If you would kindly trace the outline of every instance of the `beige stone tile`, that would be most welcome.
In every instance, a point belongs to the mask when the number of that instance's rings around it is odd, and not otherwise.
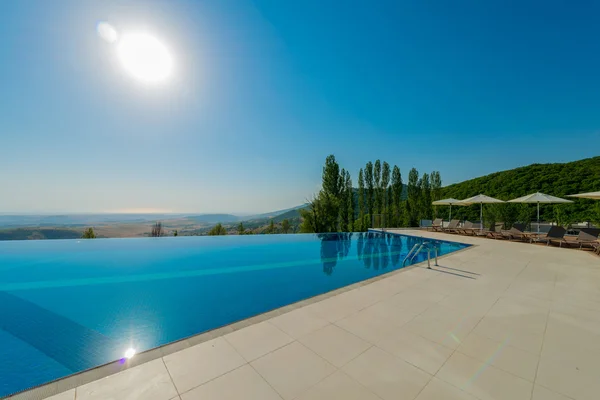
[[[72,389],[65,392],[46,398],[46,400],[75,400],[76,390],[77,389]]]
[[[350,299],[342,293],[342,294],[317,302],[306,307],[310,312],[329,322],[334,322],[358,311],[361,308],[354,302],[354,298]]]
[[[395,331],[377,344],[378,347],[431,374],[434,375],[452,354],[453,350],[405,330],[401,329]]]
[[[477,400],[477,398],[468,393],[461,390],[435,377],[434,377],[415,400]]]
[[[358,383],[343,372],[337,371],[317,384],[299,397],[298,400],[380,400],[380,398],[363,386]]]
[[[292,342],[292,343],[250,363],[270,385],[285,399],[293,399],[329,375],[336,371],[335,367],[298,342]]]
[[[376,347],[372,347],[346,365],[342,370],[363,385],[385,400],[398,398],[400,392],[405,399],[414,399],[430,380],[431,376],[424,372],[396,357]]]
[[[456,351],[441,369],[436,376],[441,379],[464,391],[468,392],[483,400],[529,400],[531,396],[533,384],[530,382],[460,353]]]
[[[483,336],[491,338],[501,342],[508,341],[512,346],[529,352],[535,354],[540,354],[541,349],[544,336],[543,332],[532,332],[516,324],[504,320],[485,316],[475,328],[473,332]]]
[[[377,303],[363,310],[362,312],[390,321],[398,326],[401,326],[408,322],[418,315],[419,315],[421,311],[407,307],[400,307],[394,299],[388,299]]]
[[[168,400],[178,395],[162,359],[157,359],[90,383],[81,386],[76,389],[76,398],[79,400],[91,400],[95,399],[104,400],[126,400],[133,399],[156,400]]]
[[[552,391],[546,388],[539,385],[534,385],[534,388],[532,400],[572,400],[567,397]]]
[[[179,396],[177,396],[171,399],[172,400],[181,400],[181,397]]]
[[[477,324],[481,317],[466,316],[451,318],[435,318],[420,315],[403,326],[404,329],[447,347],[453,349],[457,348],[460,344],[470,333]]]
[[[576,363],[549,357],[542,356],[538,368],[536,383],[552,390],[553,391],[578,400],[588,400],[597,399],[600,392],[600,371],[597,362],[595,368],[582,368]]]
[[[245,365],[191,390],[181,395],[182,400],[282,400],[278,393],[249,365]]]
[[[297,339],[305,335],[321,328],[329,324],[327,320],[322,318],[315,314],[311,313],[307,307],[302,307],[304,308],[297,309],[269,320],[269,322],[273,324],[292,337]]]
[[[293,341],[294,339],[269,322],[264,321],[238,330],[224,336],[224,339],[231,344],[246,361],[251,361],[264,355]]]
[[[335,325],[331,324],[327,326],[309,334],[300,339],[300,342],[337,367],[341,367],[364,351],[371,347],[370,343]]]
[[[399,326],[388,320],[379,317],[368,311],[364,310],[337,321],[335,324],[342,328],[367,341],[374,344],[386,337],[393,331],[399,329]]]
[[[246,363],[243,357],[237,353],[233,347],[224,339],[221,337],[200,344],[167,356],[163,358],[170,374],[180,394],[208,381],[226,373]]]
[[[539,357],[533,354],[514,347],[510,345],[510,341],[500,342],[472,332],[461,344],[457,351],[483,362],[490,364],[498,368],[532,382],[534,381],[538,364]]]

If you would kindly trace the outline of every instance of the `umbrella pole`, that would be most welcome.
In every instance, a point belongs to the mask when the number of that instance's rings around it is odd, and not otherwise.
[[[482,211],[483,203],[480,203],[480,231],[484,230],[483,229],[483,222]]]
[[[452,204],[450,204],[450,208],[449,221],[451,220],[451,212]]]
[[[540,204],[538,200],[537,205],[537,231],[538,235],[540,231],[540,225],[539,227],[540,222],[539,209]]]

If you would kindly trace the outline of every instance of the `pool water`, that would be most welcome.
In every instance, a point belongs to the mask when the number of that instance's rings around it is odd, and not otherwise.
[[[139,352],[200,333],[400,268],[403,260],[414,244],[424,240],[418,237],[370,232],[366,233],[311,234],[80,240],[16,241],[0,242],[0,397],[122,358],[129,347]],[[436,240],[441,255],[456,251],[468,245]],[[425,255],[420,253],[414,262],[424,261]]]

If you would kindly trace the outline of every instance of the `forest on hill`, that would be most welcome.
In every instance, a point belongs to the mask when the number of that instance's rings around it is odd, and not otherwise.
[[[566,163],[536,164],[494,173],[447,186],[442,188],[442,198],[450,198],[463,199],[482,193],[503,200],[509,200],[537,192],[568,199],[565,195],[596,191],[600,190],[600,156]],[[584,221],[600,222],[600,201],[570,198],[574,203],[557,205],[540,205],[540,216],[542,221],[554,221],[563,224]],[[500,204],[498,205],[484,205],[484,209],[487,214],[484,219],[506,220],[505,214],[523,215],[523,219],[529,214],[530,219],[535,219],[536,205]],[[479,220],[479,207],[475,206],[467,207],[453,207],[453,216],[463,219]],[[447,211],[441,212],[448,207],[439,207],[441,215],[447,216]]]

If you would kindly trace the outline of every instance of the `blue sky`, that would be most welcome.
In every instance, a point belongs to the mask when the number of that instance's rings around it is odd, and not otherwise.
[[[600,2],[582,1],[576,7],[565,1],[351,1],[211,0],[127,1],[29,0],[0,3],[0,212],[82,212],[148,210],[179,212],[260,212],[297,205],[319,189],[322,161],[332,152],[356,179],[359,167],[378,158],[400,166],[404,179],[413,165],[421,172],[440,170],[444,184],[533,163],[569,161],[597,155],[600,136],[600,24]],[[121,32],[145,29],[169,46],[176,68],[168,83],[149,87],[132,80],[116,61],[113,47],[97,37],[96,23],[107,20]]]

